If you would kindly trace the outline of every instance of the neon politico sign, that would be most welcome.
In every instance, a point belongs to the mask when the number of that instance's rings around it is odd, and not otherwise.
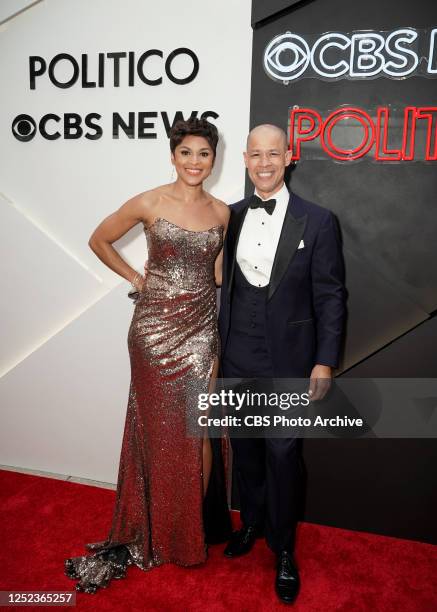
[[[312,77],[325,80],[335,80],[343,78],[354,79],[364,79],[382,77],[401,79],[415,75],[435,78],[437,74],[437,28],[423,30],[407,27],[389,31],[355,31],[350,33],[332,32],[326,33],[318,37],[314,35],[300,35],[288,31],[273,38],[265,48],[263,59],[264,70],[269,77],[286,85],[303,77]]]
[[[292,160],[330,158],[337,161],[346,162],[366,158],[378,162],[437,161],[437,106],[416,107],[411,105],[405,108],[401,117],[397,119],[395,128],[390,135],[391,110],[389,106],[381,106],[376,109],[373,117],[364,109],[354,106],[345,106],[328,113],[322,113],[312,108],[290,108],[289,145],[292,152]],[[302,145],[310,147],[312,151],[308,156],[303,153]],[[395,147],[389,143],[390,136],[394,136],[397,142]]]

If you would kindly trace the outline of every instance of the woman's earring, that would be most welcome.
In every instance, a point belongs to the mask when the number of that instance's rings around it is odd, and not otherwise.
[[[172,169],[171,180],[175,179],[174,178],[174,174],[175,172],[174,165]]]

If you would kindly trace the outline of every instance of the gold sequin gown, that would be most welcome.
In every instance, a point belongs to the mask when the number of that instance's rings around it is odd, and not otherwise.
[[[128,344],[131,366],[131,379],[126,418],[121,451],[115,504],[110,532],[107,540],[85,545],[94,554],[65,559],[65,573],[71,578],[79,579],[75,589],[90,592],[107,585],[112,578],[124,577],[128,565],[134,563],[143,570],[168,562],[189,566],[206,561],[205,535],[202,518],[203,487],[202,466],[202,439],[186,435],[186,413],[188,409],[187,387],[193,380],[204,381],[203,391],[207,391],[214,362],[218,355],[218,341],[214,263],[223,243],[223,226],[219,225],[204,231],[187,230],[159,217],[145,232],[148,246],[148,271],[145,282],[137,300],[128,335]]]

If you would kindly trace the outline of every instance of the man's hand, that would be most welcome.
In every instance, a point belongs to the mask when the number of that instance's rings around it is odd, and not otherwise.
[[[316,364],[311,372],[309,390],[310,401],[320,400],[323,399],[331,386],[332,374],[332,370],[330,366]]]

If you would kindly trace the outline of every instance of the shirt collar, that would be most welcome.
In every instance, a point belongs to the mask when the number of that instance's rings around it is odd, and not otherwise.
[[[277,205],[283,205],[287,206],[289,201],[290,195],[290,194],[285,184],[286,183],[283,183],[281,189],[279,190],[273,195],[269,198],[267,199],[276,199]],[[257,191],[256,187],[255,189],[255,195],[257,195],[261,200],[265,201],[260,195]]]

